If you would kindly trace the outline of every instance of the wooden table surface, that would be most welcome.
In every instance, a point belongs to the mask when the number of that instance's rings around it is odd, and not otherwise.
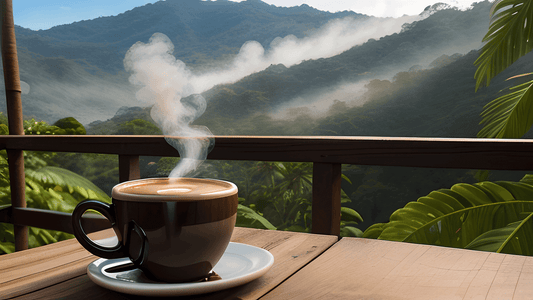
[[[231,241],[252,245],[271,251],[275,260],[274,265],[265,275],[245,285],[218,292],[190,297],[178,297],[180,299],[361,299],[533,299],[533,257],[518,256],[423,245],[357,238],[342,238],[339,242],[335,236],[241,228],[236,228]],[[75,239],[11,254],[0,256],[0,299],[140,299],[145,297],[123,294],[108,290],[93,283],[86,274],[86,266],[97,258],[81,247]],[[105,231],[90,235],[94,239],[109,238],[111,231]]]

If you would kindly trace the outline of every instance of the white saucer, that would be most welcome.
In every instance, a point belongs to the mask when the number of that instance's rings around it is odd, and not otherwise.
[[[96,284],[108,289],[119,292],[129,294],[147,296],[181,296],[208,293],[230,288],[244,284],[256,279],[266,273],[272,267],[274,260],[273,255],[268,251],[257,247],[244,244],[231,242],[222,257],[213,269],[222,279],[215,281],[184,283],[167,283],[155,282],[145,277],[142,271],[138,269],[110,273],[105,271],[111,268],[132,262],[129,258],[109,259],[100,258],[87,266],[87,273],[90,279]]]

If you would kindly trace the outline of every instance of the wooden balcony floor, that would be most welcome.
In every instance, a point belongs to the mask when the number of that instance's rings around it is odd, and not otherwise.
[[[218,292],[179,299],[371,299],[390,299],[395,300],[430,299],[533,299],[533,257],[502,254],[424,245],[358,238],[343,238],[338,242],[336,236],[243,228],[236,228],[231,241],[249,244],[269,250],[275,257],[274,265],[265,275],[247,284]],[[6,255],[0,256],[0,298],[29,299],[39,298],[106,299],[139,299],[143,297],[114,292],[96,285],[86,276],[86,266],[97,257],[91,255],[74,240],[69,240],[50,245]],[[93,233],[93,238],[100,239],[110,235],[110,231]]]
[[[274,290],[261,299],[391,299],[399,300],[432,299],[533,299],[533,257],[520,256],[425,245],[357,238],[343,238],[319,257]]]

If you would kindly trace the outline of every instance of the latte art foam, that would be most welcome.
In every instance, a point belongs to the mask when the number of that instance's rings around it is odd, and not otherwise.
[[[157,194],[164,195],[168,195],[183,194],[188,193],[192,191],[192,189],[186,188],[171,188],[169,189],[158,190],[157,193]]]
[[[237,193],[237,188],[234,183],[219,180],[191,178],[157,178],[153,179],[143,179],[125,182],[114,187],[112,191],[112,196],[114,199],[128,201],[191,201],[206,200],[227,197]]]

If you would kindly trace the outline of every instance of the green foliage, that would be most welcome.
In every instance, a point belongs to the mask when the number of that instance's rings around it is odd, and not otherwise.
[[[8,117],[2,112],[0,112],[0,124],[3,124],[7,126],[8,124]]]
[[[481,54],[474,64],[479,67],[475,73],[476,83],[476,91],[485,81],[487,86],[490,84],[490,80],[499,73],[508,67],[519,58],[528,53],[533,49],[533,43],[528,39],[531,37],[533,27],[529,19],[533,10],[533,2],[526,0],[498,0],[493,5],[490,12],[491,23],[488,31],[483,39],[486,43],[481,50]]]
[[[341,207],[341,226],[340,236],[345,237],[363,237],[363,232],[358,228],[349,225],[356,225],[364,221],[360,214],[356,211],[350,208],[346,207]]]
[[[510,88],[510,90],[517,90],[508,94],[502,96],[492,101],[486,105],[481,115],[483,118],[480,124],[485,124],[485,127],[478,133],[478,137],[483,138],[520,138],[529,131],[533,122],[533,96],[532,92],[533,80]],[[532,74],[524,74],[523,76]]]
[[[157,175],[162,176],[168,176],[170,173],[174,168],[176,166],[180,159],[179,157],[162,157],[157,163],[157,167],[156,171]]]
[[[110,195],[113,186],[119,183],[118,179],[119,175],[118,158],[116,155],[99,154],[91,153],[62,153],[64,154],[53,156],[48,162],[49,165],[59,166],[69,170],[82,176],[92,182],[107,194]]]
[[[533,255],[532,247],[533,243],[531,226],[533,211],[533,186],[530,182],[530,175],[520,182],[510,182],[506,181],[477,183],[472,185],[462,183],[454,185],[451,189],[443,189],[432,192],[426,196],[420,198],[415,202],[410,202],[402,208],[394,212],[390,217],[390,223],[378,223],[371,226],[365,231],[363,237],[434,245],[524,255]]]
[[[77,204],[81,201],[88,199],[93,199],[111,203],[111,199],[102,191],[92,183],[79,175],[64,169],[55,167],[45,167],[35,170],[26,168],[26,190],[25,194],[28,207],[33,208],[45,209],[71,213]],[[62,240],[72,238],[72,235],[57,231],[34,228],[30,228],[29,247],[35,247]],[[11,224],[0,224],[0,250],[4,253],[10,253],[14,250],[14,246],[13,228]],[[8,206],[11,201],[11,195],[7,171],[3,167],[0,180],[0,206]]]
[[[148,121],[141,119],[133,119],[135,120],[128,121],[120,124],[118,129],[117,134],[122,135],[162,135],[162,131],[154,124]]]
[[[3,124],[0,124],[0,135],[7,135],[9,134],[9,130],[7,125]]]
[[[65,169],[48,165],[57,156],[53,153],[37,152],[24,151],[25,181],[26,186],[25,193],[27,207],[52,210],[71,213],[76,205],[81,201],[88,199],[94,199],[110,203],[111,199],[105,193],[89,180],[75,173]],[[71,238],[74,236],[63,232],[29,227],[29,247],[31,248]],[[0,209],[11,205],[11,192],[9,184],[9,175],[6,150],[1,150],[0,155]],[[73,131],[69,131],[57,126],[51,126],[44,122],[37,122],[33,119],[24,122],[25,134],[64,134],[65,132],[81,132],[77,126]],[[0,254],[14,252],[14,244],[13,225],[0,223]],[[67,118],[71,124],[75,124],[74,119]],[[3,123],[0,127],[5,126]]]
[[[265,229],[276,230],[276,227],[272,225],[269,221],[252,209],[243,205],[239,204],[238,206],[236,226],[240,227],[259,228]]]
[[[54,125],[50,125],[43,121],[36,121],[35,119],[27,120],[23,120],[24,131],[26,135],[85,135],[86,131],[82,124],[72,117],[69,117],[58,120]]]
[[[530,237],[533,235],[532,226],[532,218],[533,214],[529,214],[529,216],[524,220],[511,223],[505,227],[491,230],[484,233],[476,238],[468,245],[464,248],[469,249],[502,253],[507,253],[527,255],[529,256],[533,255],[533,241]]]
[[[215,169],[219,171],[218,178],[224,178],[236,183],[239,188],[243,210],[238,216],[238,226],[305,232],[311,232],[312,202],[312,163],[274,162],[234,162],[237,164],[231,164],[227,162],[217,162]],[[364,220],[355,210],[345,207],[341,207],[341,236],[362,236],[362,232],[353,226]],[[342,191],[342,203],[350,202],[348,196]],[[344,176],[342,177],[349,182],[348,178]]]
[[[0,254],[9,253],[11,253],[15,251],[14,240],[14,231],[13,226],[12,224],[0,223]],[[4,206],[0,206],[0,209],[7,207],[9,205],[2,205]]]
[[[25,135],[52,135],[59,134],[60,128],[56,126],[52,126],[47,123],[43,121],[37,121],[34,119],[30,119],[32,120],[25,120],[23,121],[24,131]]]
[[[83,125],[74,118],[72,117],[68,117],[59,120],[54,123],[53,125],[58,127],[60,129],[58,133],[58,134],[65,135],[85,135],[86,131]]]
[[[491,22],[489,29],[483,40],[485,44],[479,57],[474,64],[479,66],[475,74],[476,81],[476,91],[485,82],[488,87],[492,78],[515,62],[519,58],[530,52],[533,48],[533,43],[529,40],[533,30],[531,22],[531,16],[533,12],[533,2],[522,0],[500,0],[495,2],[490,12]],[[484,128],[478,133],[478,137],[487,138],[519,138],[529,131],[533,122],[533,94],[531,90],[533,80],[510,88],[511,92],[492,101],[483,108],[481,124],[485,124]],[[512,77],[509,79],[531,75],[530,73]]]

